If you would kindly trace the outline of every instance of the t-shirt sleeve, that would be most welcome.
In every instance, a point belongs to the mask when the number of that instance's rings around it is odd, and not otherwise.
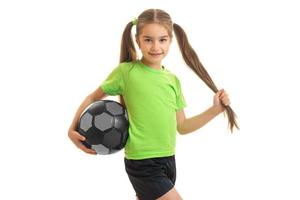
[[[177,90],[176,99],[176,111],[179,110],[180,110],[187,106],[185,99],[183,95],[183,94],[180,82],[178,78],[176,76],[175,78],[176,86]]]
[[[121,65],[120,65],[116,67],[108,76],[100,85],[101,88],[106,94],[114,96],[115,95],[120,95],[123,93],[124,87],[124,83],[122,71]]]

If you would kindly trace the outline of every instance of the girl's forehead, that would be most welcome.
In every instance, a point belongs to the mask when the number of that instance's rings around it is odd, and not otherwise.
[[[153,24],[147,24],[143,25],[140,31],[140,35],[144,35],[152,37],[161,37],[167,35],[168,35],[168,30],[162,25],[155,23],[151,23]]]

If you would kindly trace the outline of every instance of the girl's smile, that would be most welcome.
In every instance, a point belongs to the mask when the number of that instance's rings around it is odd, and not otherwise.
[[[162,53],[150,53],[148,54],[155,58],[158,58],[162,55],[164,54]]]

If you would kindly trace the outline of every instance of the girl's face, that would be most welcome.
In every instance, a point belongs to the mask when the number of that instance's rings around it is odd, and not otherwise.
[[[140,32],[139,36],[136,37],[136,41],[143,55],[143,56],[142,60],[146,62],[145,64],[156,66],[160,66],[162,60],[167,54],[171,43],[171,39],[166,29],[161,25],[154,23],[152,24],[148,24],[144,26]]]

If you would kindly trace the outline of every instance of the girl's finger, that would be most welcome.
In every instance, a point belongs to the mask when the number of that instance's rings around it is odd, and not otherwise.
[[[224,99],[226,100],[222,100],[222,103],[226,106],[230,105],[230,100],[228,99]]]
[[[223,94],[219,97],[224,100],[228,99],[229,101],[229,98],[227,94]]]
[[[214,96],[217,97],[221,96],[220,95],[220,93],[221,92],[217,91]]]
[[[81,135],[81,134],[76,131],[75,133],[77,133],[75,135],[77,136],[75,137],[81,141],[84,141],[85,139],[85,137]]]
[[[95,150],[91,149],[90,149],[86,147],[81,143],[78,145],[78,149],[79,148],[86,153],[92,154],[95,155],[97,154]]]
[[[94,155],[97,155],[96,151],[91,149],[86,149],[85,152],[86,153]]]
[[[220,90],[216,92],[218,93],[215,94],[216,97],[220,98],[222,94],[222,91]]]
[[[221,101],[229,101],[229,98],[227,96],[223,96],[222,98],[221,96]]]
[[[229,96],[227,92],[223,92],[222,91],[221,96]]]

